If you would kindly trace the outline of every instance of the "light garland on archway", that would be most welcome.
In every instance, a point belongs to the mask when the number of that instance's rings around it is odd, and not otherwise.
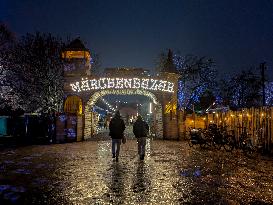
[[[113,89],[109,89],[107,90],[103,90],[95,92],[90,99],[87,104],[87,107],[91,108],[96,102],[98,99],[106,95],[111,95],[109,94],[118,95],[143,95],[148,97],[152,100],[154,104],[158,104],[158,101],[156,97],[153,93],[150,92],[145,90],[136,89],[127,89],[119,90]]]
[[[87,103],[85,109],[85,125],[84,136],[90,136],[93,134],[91,133],[92,127],[92,119],[91,121],[92,116],[90,111],[95,104],[99,98],[101,98],[106,95],[141,95],[149,97],[157,107],[156,112],[156,117],[157,121],[156,126],[156,134],[157,138],[162,138],[163,136],[163,129],[162,112],[162,108],[155,95],[149,91],[141,89],[124,89],[120,90],[116,89],[106,89],[108,90],[103,90],[95,92],[90,98],[90,99]]]
[[[168,92],[173,93],[174,91],[174,83],[168,81],[150,78],[107,78],[89,79],[87,78],[83,79],[82,77],[82,80],[70,84],[71,87],[74,92],[80,92],[94,90],[116,89],[120,90],[125,89],[140,89],[156,91]]]
[[[111,109],[114,113],[115,111],[115,110],[109,102],[108,102],[103,98],[100,99],[109,107],[110,111]],[[108,111],[108,110],[107,109],[107,111]]]

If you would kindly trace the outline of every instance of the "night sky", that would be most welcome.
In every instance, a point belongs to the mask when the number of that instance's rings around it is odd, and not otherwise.
[[[191,54],[211,57],[216,61],[219,73],[232,73],[249,66],[258,66],[260,62],[267,61],[268,68],[267,73],[269,78],[273,81],[273,0],[143,0],[129,0],[125,1],[111,0],[68,0],[64,1],[56,0],[0,0],[0,19],[8,24],[9,28],[19,36],[28,32],[40,31],[53,33],[65,38],[72,38],[80,37],[91,51],[95,51],[100,54],[103,67],[113,67],[122,66],[154,68],[156,58],[161,51],[168,48],[180,51],[182,55]]]

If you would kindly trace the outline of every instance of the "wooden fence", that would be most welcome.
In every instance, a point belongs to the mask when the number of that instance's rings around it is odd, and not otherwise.
[[[251,108],[243,109],[239,111],[217,112],[212,113],[205,116],[188,115],[185,119],[181,129],[182,132],[188,130],[188,127],[203,128],[207,128],[208,125],[212,123],[217,124],[217,126],[227,126],[227,130],[234,133],[238,140],[244,129],[246,130],[250,137],[254,145],[262,144],[265,150],[271,151],[273,142],[273,107],[261,107],[259,108]]]

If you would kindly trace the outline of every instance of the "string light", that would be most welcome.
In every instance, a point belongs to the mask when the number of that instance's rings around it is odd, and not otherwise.
[[[118,95],[143,95],[149,97],[152,101],[158,107],[154,107],[154,110],[156,110],[157,122],[158,120],[157,127],[157,134],[158,138],[162,138],[163,136],[163,129],[162,110],[162,106],[159,104],[157,99],[155,95],[149,91],[148,90],[140,89],[108,89],[104,90],[101,90],[94,93],[90,98],[90,99],[87,103],[85,109],[85,122],[84,137],[88,137],[92,135],[91,131],[92,129],[92,115],[90,111],[92,111],[92,108],[100,97],[104,100],[106,100],[101,97],[111,94]],[[112,107],[108,102],[106,103]]]
[[[111,105],[103,98],[101,98],[102,100],[110,109],[111,110],[114,112],[117,110],[115,109],[114,109],[112,105]]]
[[[109,89],[105,90],[101,90],[94,93],[90,99],[87,104],[91,107],[95,104],[98,99],[106,95],[112,94],[117,95],[143,95],[148,97],[152,100],[154,104],[158,104],[158,101],[155,95],[149,91],[140,89],[135,89],[137,90],[131,89],[120,89],[122,90],[114,89]]]

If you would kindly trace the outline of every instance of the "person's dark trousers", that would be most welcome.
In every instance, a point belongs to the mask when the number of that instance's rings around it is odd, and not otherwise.
[[[118,159],[120,151],[121,139],[112,139],[112,153],[114,159],[115,157],[117,162],[118,160]]]
[[[145,155],[146,139],[146,137],[139,137],[141,138],[137,138],[138,148],[138,153],[140,157],[141,160],[143,160]]]

